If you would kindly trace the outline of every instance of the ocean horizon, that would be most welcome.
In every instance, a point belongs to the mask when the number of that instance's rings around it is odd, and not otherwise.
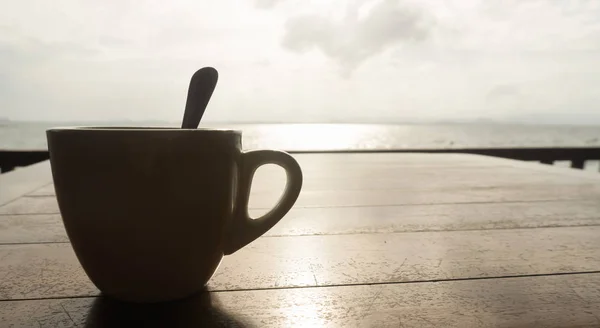
[[[243,145],[244,149],[273,148],[294,151],[357,150],[431,149],[519,147],[589,147],[600,146],[600,126],[592,125],[541,125],[505,123],[420,123],[398,124],[350,123],[248,123],[202,122],[199,127],[212,128],[226,128],[240,130],[243,134]],[[55,122],[6,121],[0,122],[0,150],[47,150],[45,131],[49,128],[71,126],[153,126],[179,127],[179,122],[157,121],[73,121]]]

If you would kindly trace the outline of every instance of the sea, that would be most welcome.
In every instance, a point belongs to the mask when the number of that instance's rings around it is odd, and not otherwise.
[[[497,124],[482,123],[418,124],[291,124],[287,123],[273,124],[201,123],[201,128],[225,128],[241,130],[243,134],[243,149],[273,148],[291,151],[367,150],[419,149],[440,148],[451,149],[455,148],[496,147],[563,147],[600,146],[600,126]],[[0,122],[0,150],[47,150],[45,131],[49,128],[71,126],[151,126],[178,127],[178,123],[164,122]]]
[[[224,128],[240,130],[243,135],[243,148],[247,150],[265,148],[293,151],[388,150],[490,148],[543,147],[600,147],[600,126],[576,125],[552,125],[477,123],[411,124],[342,124],[324,123],[320,124],[306,123],[247,124],[231,123],[203,123],[200,128]],[[47,150],[45,131],[50,128],[76,126],[122,126],[179,127],[178,123],[167,122],[25,122],[0,121],[0,150]],[[600,161],[586,161],[584,170],[600,172]],[[555,166],[569,167],[569,161],[556,161]]]

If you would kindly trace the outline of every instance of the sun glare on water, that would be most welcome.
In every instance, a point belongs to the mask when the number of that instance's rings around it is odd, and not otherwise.
[[[352,124],[286,124],[284,125],[261,125],[259,130],[244,134],[244,148],[272,147],[273,148],[298,151],[303,150],[337,150],[357,148],[368,148],[370,143],[377,134],[377,130],[368,125]]]

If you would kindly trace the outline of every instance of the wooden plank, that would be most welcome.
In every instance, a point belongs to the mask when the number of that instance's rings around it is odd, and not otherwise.
[[[22,197],[7,204],[3,206],[0,206],[0,215],[9,215],[32,214],[60,214],[60,213],[56,197],[49,196],[47,197]]]
[[[19,327],[128,327],[132,326],[159,327],[169,326],[176,322],[187,327],[301,327],[483,327],[600,327],[600,274],[552,276],[425,283],[354,286],[206,293],[178,302],[149,305],[139,305],[116,302],[105,298],[60,299],[0,302],[0,317],[5,325]]]
[[[445,155],[437,154],[305,154],[296,156],[301,164],[305,174],[304,191],[327,190],[362,190],[367,189],[434,188],[442,187],[453,188],[460,186],[477,188],[521,185],[526,184],[579,184],[590,178],[565,174],[565,169],[537,172],[512,165],[516,161],[504,162],[496,159],[479,161],[480,156],[470,155],[446,155],[452,158],[459,156],[461,160],[458,165],[452,161],[445,160]],[[282,190],[284,182],[284,172],[274,165],[267,165],[258,170],[253,190],[258,191]],[[49,186],[31,194],[37,196],[55,195],[53,186]],[[526,163],[530,169],[532,163]]]
[[[532,203],[500,203],[470,204],[458,206],[453,204],[401,206],[323,208],[299,208],[291,210],[285,218],[268,232],[267,236],[314,235],[415,232],[506,229],[554,227],[583,226],[600,225],[600,201],[566,201],[564,202]],[[257,218],[265,210],[251,210],[250,214]]]
[[[379,156],[372,154],[298,154],[293,156],[298,158],[305,173],[318,177],[315,173],[324,172],[328,176],[342,167],[345,176],[358,173],[358,178],[368,176],[374,170],[382,170],[381,174],[391,174],[400,168],[404,168],[404,174],[412,175],[411,170],[421,171],[425,168],[432,170],[439,168],[453,169],[463,172],[470,169],[475,170],[482,168],[495,167],[494,163],[473,163],[468,157],[464,159],[461,155],[415,154],[389,154],[385,156]],[[5,204],[52,181],[49,161],[40,163],[16,170],[8,174],[0,175],[0,205]],[[53,185],[48,187],[33,195],[54,195]],[[266,177],[273,171],[280,175],[280,181],[283,181],[283,173],[279,170],[273,170],[273,165],[270,170],[260,170]],[[257,183],[255,187],[265,186],[269,189],[274,189],[270,183],[265,184]],[[275,188],[282,188],[278,184]],[[313,179],[314,182],[320,179]]]
[[[53,182],[49,184],[32,192],[27,194],[27,196],[54,196],[56,195]]]
[[[304,155],[308,160],[304,160],[316,168],[311,172],[305,172],[305,180],[303,190],[296,207],[393,205],[507,201],[518,200],[545,201],[559,199],[600,199],[600,180],[577,177],[555,173],[565,171],[537,172],[517,167],[488,165],[480,167],[440,167],[420,166],[401,169],[394,167],[394,162],[388,162],[390,168],[375,169],[368,166],[353,169],[335,164],[334,158],[343,163],[344,156],[365,161],[358,164],[374,163],[375,155],[338,154],[332,155],[313,155]],[[257,208],[267,208],[274,204],[283,188],[284,180],[282,171],[272,168],[259,171],[255,185],[254,183],[251,205]],[[0,207],[0,214],[57,214],[58,209],[54,200],[21,200],[8,207]],[[391,156],[401,162],[407,154],[379,154],[386,162]],[[52,185],[33,194],[37,196],[54,194]],[[421,153],[419,163],[431,162],[435,156]],[[468,154],[467,158],[480,157]],[[334,165],[324,164],[330,161]],[[497,163],[495,158],[491,163]]]
[[[567,200],[600,200],[600,183],[555,186],[543,185],[525,185],[505,187],[498,187],[492,186],[477,188],[444,188],[443,185],[436,189],[422,190],[408,188],[399,190],[338,190],[316,191],[302,191],[294,207],[299,208],[334,207],[379,206],[405,205],[448,204],[483,203],[498,202],[543,202]],[[46,197],[23,197],[8,204],[0,207],[0,215],[31,214],[59,214],[58,205],[54,197],[48,196]],[[280,191],[275,192],[253,192],[250,201],[250,207],[254,209],[271,209],[280,196]]]
[[[583,226],[600,225],[600,201],[566,201],[542,203],[496,203],[456,205],[426,205],[330,208],[293,208],[281,222],[267,232],[266,236],[313,235],[434,231],[479,230],[554,227]],[[21,243],[68,242],[60,215],[12,215],[0,216],[0,244]],[[252,217],[259,217],[265,210],[250,210]]]
[[[472,161],[459,155],[442,155],[434,154],[430,155],[418,154],[390,154],[390,156],[379,156],[372,154],[296,154],[295,156],[300,162],[305,171],[320,170],[327,167],[337,167],[342,164],[351,171],[362,168],[377,169],[381,168],[414,167],[443,167],[456,166],[460,167],[471,166],[495,166],[491,163],[472,164]],[[44,161],[0,176],[0,198],[0,205],[35,189],[51,181],[51,174],[49,161]],[[53,192],[47,188],[46,192]]]
[[[69,242],[60,215],[55,214],[53,215],[32,215],[0,216],[0,244],[36,243],[63,242]]]
[[[560,168],[540,169],[542,165],[476,155],[458,154],[406,154],[298,154],[294,155],[300,162],[307,176],[304,190],[317,190],[330,183],[326,178],[339,173],[342,180],[348,181],[348,178],[364,179],[376,175],[373,184],[376,186],[391,180],[403,182],[407,185],[423,184],[423,178],[435,174],[429,181],[437,181],[439,177],[460,177],[464,180],[478,181],[483,176],[501,176],[497,181],[508,181],[517,179],[524,173],[513,168],[526,168],[530,171],[535,170],[553,174],[554,178],[545,177],[549,179],[554,179],[558,176],[576,177],[600,181],[600,177],[595,177],[588,173],[579,172],[575,173]],[[2,175],[0,193],[0,205],[12,200],[19,196],[51,181],[51,175],[48,161]],[[361,182],[355,189],[372,188],[372,184]],[[46,189],[41,194],[53,194],[52,189]],[[493,170],[495,174],[490,174],[488,170]],[[343,189],[347,189],[347,185],[342,185]],[[266,184],[267,188],[271,188],[270,184]],[[398,179],[389,179],[396,176]],[[507,174],[506,178],[501,174]],[[314,183],[316,187],[310,185]]]
[[[545,186],[582,185],[600,184],[600,181],[596,182],[580,178],[574,178],[557,174],[550,174],[543,172],[534,172],[513,168],[474,168],[462,167],[458,169],[428,169],[424,168],[405,170],[394,169],[388,170],[369,168],[357,170],[322,168],[321,171],[304,172],[305,177],[302,191],[369,190],[396,190],[400,189],[425,190],[445,189],[452,190],[458,189],[509,188],[517,188],[521,186]],[[285,185],[285,172],[272,164],[257,170],[251,191],[261,193],[282,191]],[[55,196],[54,185],[49,185],[32,192],[28,196]]]
[[[0,206],[8,203],[47,184],[51,183],[52,179],[49,163],[50,162],[46,161],[23,168],[19,168],[7,173],[0,175]]]
[[[341,169],[336,165],[324,165],[320,162],[326,162],[336,158],[340,161],[345,157],[338,155],[303,155],[322,166],[316,166],[312,175],[306,172],[304,187],[295,207],[379,206],[394,205],[466,203],[479,202],[531,201],[547,201],[577,199],[600,199],[600,180],[586,177],[557,174],[561,169],[550,172],[533,170],[531,166],[544,166],[530,163],[526,166],[506,167],[492,165],[477,167],[421,167],[417,166],[401,170],[396,168],[375,170],[367,167],[359,169]],[[284,184],[283,171],[272,169],[260,171],[254,186],[250,204],[253,208],[269,209],[279,197]],[[42,197],[25,197],[0,208],[0,214],[58,214],[58,208],[55,199]],[[358,160],[362,158],[361,164],[372,162],[375,155],[346,155]],[[53,186],[47,186],[34,195],[38,196],[53,194]],[[389,160],[388,156],[401,160],[407,155],[397,156],[390,154],[383,156],[385,161]],[[420,155],[421,164],[431,160],[430,155]],[[503,162],[498,158],[488,163]],[[509,161],[510,165],[517,161]],[[394,162],[387,162],[393,166]]]
[[[293,154],[293,156],[299,163],[303,167],[309,168],[313,166],[320,166],[324,164],[333,164],[337,166],[344,165],[350,166],[352,165],[367,166],[391,164],[395,166],[410,167],[421,167],[426,166],[447,167],[452,166],[456,167],[473,166],[477,167],[486,166],[511,166],[509,162],[499,163],[489,159],[493,157],[467,154],[437,154],[415,153],[325,153],[299,154]]]
[[[369,234],[260,238],[235,254],[226,257],[209,284],[210,290],[237,290],[308,286],[320,286],[475,278],[522,275],[600,271],[600,227],[573,227],[536,229]],[[0,299],[15,299],[84,296],[96,295],[97,291],[84,274],[69,244],[5,245],[0,246],[0,292]]]

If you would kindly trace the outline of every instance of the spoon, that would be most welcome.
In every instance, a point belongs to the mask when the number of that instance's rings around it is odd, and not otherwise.
[[[183,120],[181,128],[186,129],[196,129],[203,115],[214,90],[218,79],[218,74],[217,70],[211,67],[203,67],[195,72],[192,77],[190,82]]]

